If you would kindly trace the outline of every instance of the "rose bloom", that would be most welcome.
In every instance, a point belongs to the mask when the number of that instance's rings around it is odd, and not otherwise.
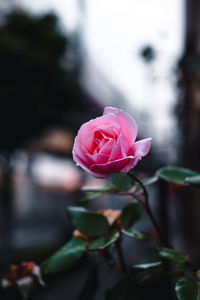
[[[126,173],[134,167],[135,167],[141,158],[147,155],[150,149],[151,143],[151,138],[145,139],[135,142],[138,130],[137,125],[133,118],[128,114],[119,109],[112,107],[106,107],[103,112],[103,116],[93,119],[81,126],[75,139],[72,153],[74,161],[86,171],[98,178],[106,178],[112,173]]]

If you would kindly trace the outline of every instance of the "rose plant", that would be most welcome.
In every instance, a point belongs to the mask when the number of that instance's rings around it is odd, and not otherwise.
[[[73,151],[72,150],[74,161],[86,171],[98,178],[104,178],[109,177],[111,173],[127,173],[136,165],[141,158],[147,155],[150,149],[151,143],[151,138],[149,138],[135,142],[138,130],[137,125],[133,118],[128,114],[119,109],[111,107],[106,107],[104,110],[103,116],[96,118],[82,125],[75,140]]]
[[[106,107],[102,116],[94,119],[82,125],[75,140],[73,150],[73,157],[75,162],[90,174],[98,178],[104,178],[111,177],[111,185],[99,190],[88,190],[82,202],[89,200],[106,193],[115,194],[122,196],[127,195],[132,197],[122,210],[104,209],[94,212],[79,206],[68,207],[67,213],[74,226],[74,230],[71,239],[41,264],[41,272],[45,277],[51,274],[65,271],[72,267],[85,253],[92,258],[95,253],[112,268],[116,268],[121,274],[121,279],[105,293],[105,300],[118,299],[122,300],[131,299],[143,300],[143,286],[149,281],[161,278],[176,278],[175,290],[177,299],[182,300],[200,300],[200,272],[193,264],[189,256],[176,249],[167,242],[150,206],[148,196],[148,186],[162,180],[170,184],[187,187],[191,186],[200,187],[200,174],[191,170],[177,167],[166,167],[159,169],[153,177],[142,180],[138,178],[132,170],[141,159],[148,154],[151,144],[151,138],[136,141],[137,133],[137,125],[131,116],[119,109],[111,107]],[[135,230],[134,225],[141,218],[144,209],[154,226],[157,238],[151,243],[159,259],[132,266],[128,266],[123,253],[123,240],[126,236],[144,242],[154,239],[151,234],[144,234]],[[83,289],[76,300],[94,300],[98,285],[98,271],[99,263],[93,266]],[[118,259],[113,254],[114,250],[118,255]]]

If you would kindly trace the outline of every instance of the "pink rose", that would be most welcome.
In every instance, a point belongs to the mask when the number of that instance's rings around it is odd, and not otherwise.
[[[74,161],[86,171],[98,178],[106,178],[112,173],[126,173],[134,167],[142,157],[148,154],[151,144],[151,138],[144,139],[137,142],[135,142],[137,134],[137,124],[130,115],[117,108],[107,107],[104,110],[103,116],[93,119],[81,126],[75,139],[72,153]]]

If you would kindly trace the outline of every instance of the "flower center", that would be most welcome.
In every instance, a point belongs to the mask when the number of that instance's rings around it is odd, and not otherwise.
[[[106,155],[110,155],[111,149],[112,151],[113,144],[117,141],[118,137],[119,134],[117,130],[111,126],[97,126],[94,131],[90,136],[89,138],[85,140],[85,146],[88,152],[92,155],[100,153]]]

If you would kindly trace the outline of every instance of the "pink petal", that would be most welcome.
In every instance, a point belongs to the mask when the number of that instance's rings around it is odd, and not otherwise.
[[[117,125],[117,128],[114,127],[115,124],[111,124],[113,125],[107,125],[97,126],[97,130],[99,130],[104,137],[107,138],[112,138],[117,139],[118,136],[120,132],[120,129]]]
[[[109,156],[105,154],[97,153],[96,153],[92,155],[89,153],[87,151],[84,147],[85,146],[80,145],[79,141],[78,140],[76,136],[74,143],[74,146],[72,152],[73,158],[74,160],[77,164],[78,165],[82,167],[83,165],[86,166],[87,170],[88,170],[89,165],[96,163],[97,161],[100,163],[104,163],[108,162],[109,158]]]
[[[135,140],[136,139],[138,130],[137,125],[134,119],[127,113],[126,113],[119,109],[112,107],[105,107],[103,115],[106,116],[110,116],[113,120],[114,121],[119,124],[124,135],[127,139],[130,144],[132,144]]]
[[[95,140],[94,137],[94,132],[91,133],[89,138],[85,137],[85,142],[83,144],[85,148],[86,148],[89,153],[94,153],[96,146]]]
[[[119,132],[120,128],[120,127],[118,123],[109,116],[105,115],[98,117],[87,122],[82,125],[79,130],[77,136],[79,136],[80,140],[84,142],[86,137],[86,139],[89,138],[89,137],[93,131],[99,127],[102,128],[103,126],[114,127],[116,131],[117,129]]]
[[[127,173],[133,168],[137,165],[137,163],[143,158],[138,156],[137,157],[133,157],[128,163],[120,172],[121,173]]]
[[[99,174],[107,174],[108,176],[112,173],[120,172],[120,170],[122,170],[132,158],[134,157],[130,156],[118,160],[109,162],[105,164],[95,164],[90,167],[90,170]]]
[[[94,176],[98,178],[105,178],[109,176],[109,174],[102,174],[96,173],[96,172],[91,170],[90,168],[90,164],[87,164],[86,161],[82,160],[76,153],[73,153],[73,158],[77,165],[78,166],[79,166],[84,170]]]
[[[85,151],[83,146],[80,147],[83,149],[83,153],[82,158],[84,154],[84,159],[82,160],[86,161],[86,164],[93,164],[98,162],[99,163],[107,163],[109,159],[109,155],[102,153],[99,152],[99,153],[92,154],[92,155],[86,151]]]
[[[108,155],[110,156],[112,149],[115,144],[114,140],[112,139],[111,139],[107,141],[108,142],[104,144],[100,149],[99,153]]]
[[[125,137],[121,134],[120,135],[118,138],[117,142],[113,148],[111,153],[110,156],[110,161],[114,161],[128,156],[130,151],[130,146],[128,142]]]
[[[77,162],[76,159],[77,155],[78,156],[83,160],[85,159],[85,156],[81,147],[81,145],[79,141],[79,137],[77,135],[74,140],[74,145],[72,151],[72,155],[75,162]]]
[[[150,149],[151,145],[151,140],[153,139],[149,138],[148,138],[135,142],[133,148],[134,146],[134,156],[138,156],[143,157],[147,155]]]
[[[151,138],[147,138],[139,141],[135,143],[134,143],[133,147],[133,151],[134,155],[133,159],[129,161],[129,162],[121,171],[122,173],[126,173],[128,172],[137,165],[137,164],[142,158],[143,157],[147,155],[150,149],[151,143]]]

